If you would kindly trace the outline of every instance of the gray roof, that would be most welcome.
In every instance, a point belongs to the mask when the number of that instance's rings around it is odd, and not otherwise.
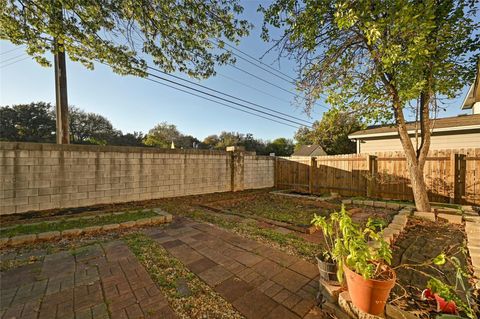
[[[327,155],[326,153],[320,145],[315,144],[313,145],[303,145],[298,148],[291,156],[311,156],[309,157],[318,156],[322,156]]]

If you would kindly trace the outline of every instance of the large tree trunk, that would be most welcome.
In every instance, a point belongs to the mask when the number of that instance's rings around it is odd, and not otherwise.
[[[398,127],[398,131],[403,148],[405,152],[406,159],[408,170],[410,177],[412,190],[417,211],[426,212],[430,212],[431,210],[427,189],[424,177],[424,166],[430,145],[430,136],[429,111],[428,107],[429,99],[422,99],[421,104],[421,131],[420,133],[422,140],[420,148],[416,150],[415,149],[409,135],[402,109],[400,107],[396,108],[395,115]]]

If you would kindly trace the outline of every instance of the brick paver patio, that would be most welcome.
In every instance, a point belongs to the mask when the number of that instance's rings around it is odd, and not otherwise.
[[[112,242],[105,245],[96,245],[88,246],[74,255],[68,251],[64,251],[46,256],[42,262],[37,262],[23,266],[1,273],[0,302],[0,318],[46,318],[50,319],[59,318],[130,318],[176,318],[165,297],[159,290],[151,279],[146,271],[123,242]]]
[[[180,260],[193,272],[219,293],[241,313],[248,318],[281,318],[285,319],[294,318],[323,318],[314,310],[316,294],[318,290],[318,271],[315,265],[262,244],[222,230],[214,226],[183,219],[177,220],[165,228],[149,230],[147,233],[164,247],[174,256]]]
[[[137,318],[177,318],[165,298],[126,244],[120,241],[114,241],[106,244],[97,244],[84,247],[75,252],[65,251],[44,256],[43,260],[22,266],[0,273],[0,318],[100,318],[130,319]],[[318,288],[318,271],[315,265],[257,242],[223,230],[215,226],[178,217],[174,222],[166,227],[149,229],[145,232],[162,245],[171,254],[182,262],[247,318],[263,319],[276,318],[288,319],[293,318],[322,318],[315,306],[315,299]]]

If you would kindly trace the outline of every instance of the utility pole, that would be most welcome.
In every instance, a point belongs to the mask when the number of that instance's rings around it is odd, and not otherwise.
[[[56,104],[56,138],[57,144],[69,144],[69,134],[68,111],[67,83],[66,68],[65,53],[64,51],[60,52],[56,51],[54,58],[55,78]]]
[[[55,84],[56,100],[56,140],[57,144],[69,144],[69,135],[68,106],[67,85],[66,62],[65,51],[62,43],[59,43],[58,39],[54,39],[55,52],[54,53]],[[63,23],[63,13],[61,7],[57,9],[56,14],[58,18],[58,22],[61,26]]]

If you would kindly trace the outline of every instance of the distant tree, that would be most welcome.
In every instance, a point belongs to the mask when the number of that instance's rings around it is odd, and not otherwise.
[[[216,149],[217,145],[220,141],[218,135],[210,135],[205,138],[202,143],[204,148],[209,149]]]
[[[0,140],[5,141],[41,142],[46,142],[50,143],[55,141],[55,118],[52,112],[52,108],[51,104],[42,102],[36,102],[38,103],[22,104],[0,107]]]
[[[152,146],[164,148],[170,148],[173,141],[177,147],[177,145],[182,135],[179,131],[176,126],[172,124],[168,124],[167,122],[161,122],[149,131],[144,140],[144,144],[148,146]]]
[[[301,128],[296,132],[295,137],[299,145],[318,144],[324,149],[327,154],[331,155],[356,153],[356,144],[348,138],[348,135],[363,128],[363,126],[354,114],[349,114],[345,112],[341,112],[335,109],[332,109],[325,113],[320,121],[316,121],[311,129],[305,128]]]
[[[200,148],[201,141],[196,138],[190,135],[181,135],[175,142],[175,146],[178,148],[188,149],[193,148]]]
[[[142,132],[136,132],[124,134],[123,133],[119,131],[117,135],[114,136],[109,139],[108,144],[122,146],[145,146],[143,143],[144,136]]]
[[[294,144],[292,140],[284,138],[278,138],[266,144],[266,153],[268,154],[273,153],[277,156],[289,156],[293,153],[294,149]]]
[[[75,107],[70,107],[70,120],[69,122],[71,139],[72,143],[81,144],[98,144],[102,145],[109,144],[116,136],[121,135],[120,131],[114,129],[113,126],[109,120],[103,116],[95,113],[89,113]]]
[[[218,137],[218,142],[215,148],[218,149],[224,150],[229,146],[243,146],[243,142],[244,138],[243,134],[241,134],[237,132],[228,132],[222,131]]]

